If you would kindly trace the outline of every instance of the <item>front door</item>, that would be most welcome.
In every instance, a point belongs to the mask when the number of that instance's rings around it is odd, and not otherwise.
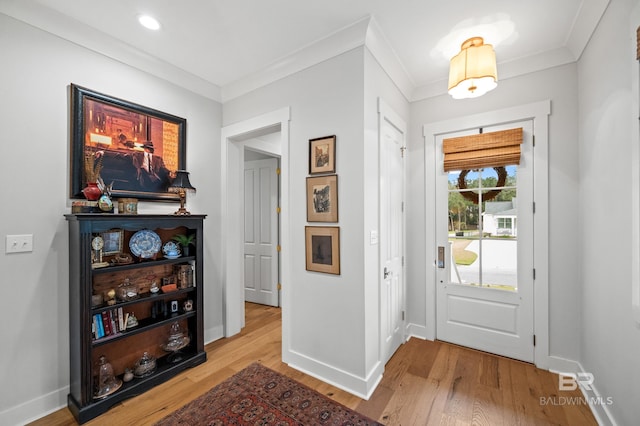
[[[278,306],[278,226],[278,177],[277,172],[278,162],[276,158],[245,162],[244,185],[245,212],[244,229],[244,284],[245,300],[251,302],[273,306]]]
[[[501,126],[487,127],[482,131],[489,132],[523,127],[520,164],[501,167],[486,167],[475,170],[455,170],[447,173],[443,171],[442,141],[446,138],[464,136],[479,130],[443,135],[436,138],[436,154],[440,159],[436,173],[437,303],[437,339],[529,362],[534,359],[533,312],[533,283],[534,279],[533,258],[533,122],[527,121]]]
[[[404,134],[387,120],[382,119],[381,127],[380,152],[381,177],[380,188],[380,247],[382,274],[380,297],[381,297],[381,337],[383,362],[387,362],[403,342],[404,334],[403,330],[404,326],[403,310],[404,302],[404,276],[403,272],[404,228]]]

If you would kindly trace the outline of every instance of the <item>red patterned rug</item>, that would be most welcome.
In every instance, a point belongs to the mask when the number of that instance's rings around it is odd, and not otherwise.
[[[158,422],[155,426],[196,425],[220,426],[225,425],[275,425],[279,426],[290,425],[302,426],[321,425],[338,425],[342,426],[357,425],[382,425],[332,400],[304,385],[257,363],[256,362],[218,385],[209,391]]]

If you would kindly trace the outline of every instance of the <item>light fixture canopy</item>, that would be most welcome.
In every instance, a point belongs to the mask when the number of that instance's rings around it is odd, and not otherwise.
[[[449,76],[448,93],[455,99],[473,98],[481,96],[497,87],[497,69],[495,52],[491,44],[484,44],[483,37],[472,37],[461,44],[461,51],[451,59]]]
[[[180,206],[179,210],[174,213],[174,215],[190,215],[190,212],[187,211],[185,207],[186,197],[186,192],[195,192],[196,188],[192,186],[189,180],[189,172],[182,170],[176,170],[176,176],[168,188],[168,192],[173,192],[178,194],[180,198]]]

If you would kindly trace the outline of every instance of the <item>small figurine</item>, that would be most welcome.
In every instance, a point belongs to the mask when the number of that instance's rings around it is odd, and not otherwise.
[[[126,368],[123,376],[123,380],[124,382],[128,382],[132,380],[134,377],[133,373],[130,368]]]
[[[187,312],[192,311],[193,307],[193,301],[190,299],[189,299],[184,302],[183,307],[184,311]]]
[[[116,295],[116,291],[114,289],[110,289],[107,293],[108,301],[107,299],[107,304],[110,306],[115,304],[116,302],[116,298],[115,300]]]
[[[132,328],[137,326],[138,324],[138,323],[137,319],[133,313],[130,313],[128,317],[126,325],[126,329]]]

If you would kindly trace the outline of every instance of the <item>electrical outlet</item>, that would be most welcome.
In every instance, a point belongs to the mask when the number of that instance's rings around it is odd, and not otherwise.
[[[22,235],[6,235],[6,253],[31,252],[33,251],[33,234],[26,234]]]

